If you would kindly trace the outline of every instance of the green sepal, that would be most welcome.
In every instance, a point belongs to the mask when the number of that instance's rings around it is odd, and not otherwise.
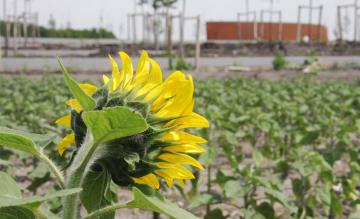
[[[73,95],[79,102],[83,110],[91,110],[95,108],[96,104],[95,100],[91,97],[87,95],[77,82],[70,76],[67,70],[59,58],[58,57],[58,61],[60,65],[61,70],[64,76],[64,78],[69,89]]]

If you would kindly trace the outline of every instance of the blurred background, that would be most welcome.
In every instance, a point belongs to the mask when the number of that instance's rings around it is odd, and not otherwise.
[[[271,57],[280,51],[296,64],[303,62],[296,57],[305,56],[312,49],[322,56],[321,62],[325,64],[342,63],[355,63],[359,61],[355,56],[360,53],[358,43],[360,39],[359,16],[359,5],[357,0],[231,0],[218,1],[214,0],[187,1],[183,0],[127,0],[115,1],[79,0],[75,1],[65,0],[60,2],[55,0],[1,0],[0,44],[1,52],[0,71],[5,73],[18,72],[24,68],[32,72],[40,72],[44,70],[57,71],[57,64],[53,57],[60,56],[78,72],[90,71],[95,72],[107,70],[103,57],[123,49],[135,57],[143,49],[148,50],[151,55],[159,57],[158,61],[169,68],[173,68],[176,63],[191,66],[195,69],[203,67],[226,67],[241,63],[247,63],[244,67],[255,68],[271,67]],[[84,62],[80,65],[75,63],[80,59]],[[258,57],[250,60],[246,57]],[[214,57],[223,57],[215,60]]]

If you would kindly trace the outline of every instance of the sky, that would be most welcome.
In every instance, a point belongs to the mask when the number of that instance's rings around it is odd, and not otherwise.
[[[119,39],[128,39],[127,14],[136,11],[141,13],[141,6],[134,7],[137,0],[32,0],[31,11],[39,13],[39,21],[41,25],[47,25],[51,15],[56,21],[57,27],[65,27],[69,25],[74,28],[81,28],[104,27],[114,32]],[[238,12],[245,12],[245,0],[186,0],[186,16],[190,16],[201,15],[201,39],[205,41],[206,37],[205,21],[235,21]],[[355,0],[313,0],[314,6],[323,5],[324,9],[322,23],[328,27],[330,39],[334,39],[334,31],[336,28],[336,11],[337,5],[344,4],[353,4]],[[310,0],[274,0],[274,10],[281,10],[283,14],[283,22],[297,22],[297,9],[299,5],[308,5]],[[270,8],[270,0],[249,0],[250,4],[250,9],[255,11],[266,10]],[[195,39],[195,23],[190,21],[186,23],[185,38],[188,42]],[[13,13],[14,3],[15,0],[7,0],[7,5],[6,9],[7,13]],[[177,15],[182,7],[182,0],[179,0],[175,8],[170,11]],[[18,13],[24,10],[24,0],[17,0],[18,9]],[[354,11],[349,10],[342,13],[348,15],[350,20],[354,20]],[[138,30],[137,39],[143,35],[140,31],[141,20],[140,17],[137,21]],[[308,23],[308,12],[305,11],[301,21]],[[175,23],[174,37],[176,40],[179,31]],[[317,12],[313,12],[314,16],[313,20],[317,22]],[[146,6],[145,11],[152,12],[152,8]],[[348,36],[350,39],[353,34],[349,31]],[[4,13],[1,9],[0,13]],[[0,0],[1,3],[5,0]]]

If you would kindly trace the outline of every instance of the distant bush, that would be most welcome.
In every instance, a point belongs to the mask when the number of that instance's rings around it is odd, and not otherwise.
[[[275,70],[279,70],[284,69],[287,65],[288,64],[287,60],[286,60],[284,55],[283,52],[277,52],[274,59],[272,63],[273,65],[273,69]]]
[[[116,38],[114,34],[112,32],[102,28],[100,29],[93,28],[91,29],[74,29],[70,28],[60,29],[47,28],[47,27],[40,26],[40,37],[49,38]],[[2,21],[0,21],[0,34],[1,36],[5,36],[5,30],[4,26],[6,24]],[[30,36],[33,31],[34,27],[33,25],[28,25],[27,28],[28,35]],[[10,25],[10,36],[13,36],[13,28],[14,26],[12,22]],[[23,35],[23,25],[19,23],[19,30],[21,35]]]
[[[172,67],[173,70],[191,70],[192,68],[191,64],[187,62],[186,61],[186,60],[180,57],[177,57],[176,59],[175,66]]]

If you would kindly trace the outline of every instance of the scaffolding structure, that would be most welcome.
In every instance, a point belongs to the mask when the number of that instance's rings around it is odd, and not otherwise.
[[[242,36],[241,38],[242,32],[241,28],[242,18],[244,17],[246,18],[246,22],[252,22],[253,24],[253,31],[252,35],[254,40],[257,40],[258,36],[257,26],[257,19],[256,12],[254,11],[246,11],[248,12],[238,13],[237,16],[237,32],[239,41],[242,41]],[[248,38],[251,39],[251,34],[250,32],[246,32],[249,34],[244,34],[250,37]],[[250,18],[251,16],[251,20]]]
[[[313,13],[314,11],[318,11],[318,17],[317,36],[317,41],[320,42],[322,38],[321,37],[322,13],[323,15],[323,5],[315,6],[313,6],[313,0],[309,0],[309,4],[308,6],[304,6],[304,5],[298,7],[298,12],[297,31],[296,35],[297,37],[297,41],[300,42],[303,40],[301,39],[302,33],[301,23],[302,11],[305,10],[309,10],[308,24],[308,28],[307,32],[309,36],[309,42],[310,44],[312,40],[311,38],[313,31],[312,27]]]
[[[343,39],[343,34],[344,30],[342,24],[342,11],[344,10],[353,9],[354,11],[354,32],[353,41],[356,42],[358,41],[358,26],[359,24],[358,19],[359,15],[358,12],[360,8],[358,4],[358,0],[354,0],[354,4],[343,5],[339,5],[337,9],[337,21],[339,36],[338,36],[340,41],[344,40]]]
[[[16,55],[21,41],[19,40],[22,39],[23,41],[23,46],[26,47],[28,46],[28,40],[30,36],[32,40],[32,44],[36,43],[35,42],[35,38],[40,36],[39,19],[38,13],[31,13],[31,0],[24,0],[24,11],[18,15],[18,0],[13,0],[13,10],[12,14],[8,14],[6,9],[7,1],[3,0],[3,5],[4,9],[3,16],[3,22],[5,23],[4,28],[5,35],[4,46],[4,57],[8,56],[8,51],[10,47],[10,43],[12,44],[11,47],[13,50],[13,54]],[[31,33],[28,33],[28,27],[31,26]],[[11,37],[11,42],[9,41]]]
[[[270,41],[274,40],[278,40],[281,41],[282,39],[283,24],[282,23],[282,11],[278,10],[261,10],[260,13],[260,20],[261,28],[260,26],[261,34],[261,39],[263,40],[265,37],[264,19],[264,15],[269,14],[270,16],[270,28],[269,32],[270,36]],[[277,39],[273,39],[273,15],[277,15],[279,28],[278,27]]]

